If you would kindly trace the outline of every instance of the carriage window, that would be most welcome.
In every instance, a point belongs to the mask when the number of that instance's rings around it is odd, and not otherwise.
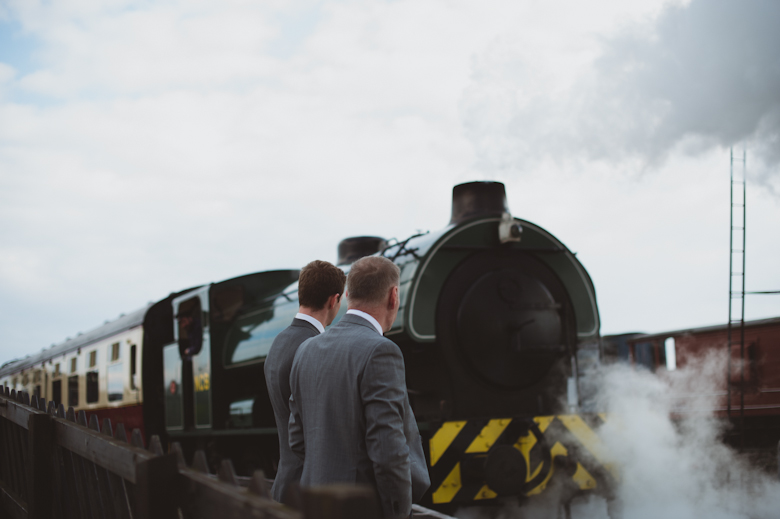
[[[254,398],[250,398],[234,402],[230,404],[230,410],[229,427],[233,428],[252,427],[252,412],[254,405]]]
[[[177,316],[178,328],[178,339],[180,351],[182,358],[190,358],[199,353],[202,347],[203,341],[204,323],[203,314],[199,297],[195,297],[181,303],[179,307],[179,312]]]
[[[135,390],[137,389],[135,376],[137,372],[136,367],[136,345],[132,345],[130,349],[130,385],[131,389]]]
[[[123,380],[123,371],[121,362],[108,367],[107,372],[107,387],[108,399],[110,402],[115,401],[121,401],[123,398],[123,391],[124,387]]]
[[[97,351],[95,350],[96,351],[91,351],[89,354],[89,367],[92,368],[96,366],[97,364]]]
[[[62,380],[57,380],[52,383],[52,399],[55,403],[58,407],[60,403],[62,403]]]
[[[55,363],[54,376],[55,377],[59,377],[60,373],[60,365],[58,362],[56,365]]]
[[[112,344],[111,351],[111,361],[113,362],[119,360],[120,356],[120,343],[116,343]]]
[[[71,373],[76,373],[77,369],[77,358],[75,357],[71,359],[70,372]]]
[[[97,402],[99,397],[98,384],[98,371],[91,371],[86,373],[86,399],[87,403],[93,403]]]
[[[676,350],[675,341],[674,337],[670,337],[665,340],[666,366],[668,371],[672,371],[676,370]]]
[[[79,404],[79,387],[78,376],[79,375],[68,377],[68,405],[72,407],[77,407]]]
[[[255,312],[238,318],[231,327],[227,335],[225,353],[226,365],[239,363],[266,357],[275,337],[290,324],[298,309],[297,304],[289,303]]]
[[[27,386],[29,382],[29,376],[28,374],[24,374],[22,378],[22,384],[23,386]]]
[[[655,365],[654,344],[650,342],[646,342],[644,343],[636,343],[634,349],[634,361],[636,366],[642,366],[651,371],[654,371]]]

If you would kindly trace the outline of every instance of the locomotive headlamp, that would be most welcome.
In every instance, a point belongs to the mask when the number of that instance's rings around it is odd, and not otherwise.
[[[523,227],[517,222],[515,220],[510,213],[504,212],[501,217],[501,220],[499,226],[499,238],[501,243],[516,242],[521,241]]]

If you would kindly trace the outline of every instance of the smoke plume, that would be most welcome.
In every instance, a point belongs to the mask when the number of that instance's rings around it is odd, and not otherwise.
[[[692,0],[688,5],[670,4],[652,21],[624,26],[619,32],[601,41],[595,57],[561,89],[544,89],[534,85],[545,73],[508,45],[496,45],[475,60],[471,86],[462,100],[462,114],[468,134],[477,147],[481,166],[492,170],[520,167],[527,159],[547,158],[558,161],[582,159],[631,166],[632,170],[652,168],[662,164],[672,151],[695,155],[716,147],[746,146],[754,167],[761,166],[764,175],[777,172],[780,161],[780,50],[780,3],[773,0]]]
[[[658,375],[620,365],[603,368],[595,406],[608,413],[608,420],[598,432],[612,462],[619,467],[620,476],[615,501],[608,506],[602,497],[576,498],[571,507],[571,519],[700,519],[768,519],[777,517],[780,509],[780,485],[775,474],[769,474],[722,442],[728,424],[714,416],[712,411],[724,389],[725,356],[717,354],[689,361],[683,369]],[[522,507],[512,502],[500,509],[460,510],[456,516],[462,519],[543,519],[558,517],[559,509],[554,499],[546,500],[528,500]]]
[[[600,406],[616,419],[607,422],[600,432],[601,440],[608,446],[610,454],[621,467],[621,480],[618,490],[618,507],[625,519],[639,519],[665,517],[684,519],[703,517],[723,519],[746,518],[754,519],[775,517],[780,506],[780,486],[776,477],[762,471],[721,441],[727,424],[716,418],[712,411],[724,391],[725,355],[714,354],[688,363],[684,369],[657,376],[646,371],[634,371],[624,366],[614,367],[606,371],[600,393]]]

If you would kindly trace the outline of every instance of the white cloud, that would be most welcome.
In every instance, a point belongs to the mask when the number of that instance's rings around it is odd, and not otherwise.
[[[12,67],[4,63],[0,63],[0,87],[4,83],[10,82],[11,80],[15,78],[16,74],[16,70]]]

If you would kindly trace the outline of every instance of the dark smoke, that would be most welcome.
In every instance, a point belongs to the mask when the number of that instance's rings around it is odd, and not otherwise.
[[[766,173],[780,165],[780,2],[774,0],[693,0],[688,6],[668,5],[652,24],[634,25],[602,41],[602,51],[588,73],[581,75],[570,88],[559,94],[530,94],[534,79],[522,62],[492,50],[478,60],[473,75],[474,81],[463,100],[463,114],[468,134],[475,141],[482,166],[490,168],[516,167],[524,158],[541,156],[557,160],[580,159],[632,164],[645,168],[661,165],[672,151],[695,155],[717,147],[746,146],[752,165],[760,164]]]

